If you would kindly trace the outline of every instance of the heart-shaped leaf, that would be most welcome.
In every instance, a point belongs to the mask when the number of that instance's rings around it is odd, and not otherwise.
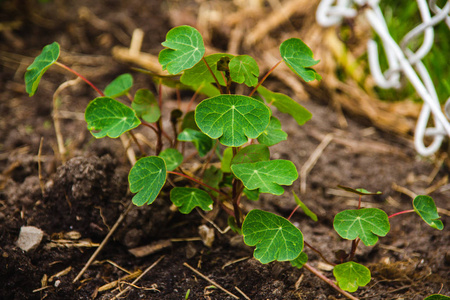
[[[231,167],[233,174],[243,182],[244,186],[250,190],[258,188],[261,193],[269,193],[277,195],[280,195],[284,193],[284,189],[279,185],[290,185],[299,177],[295,166],[291,161],[285,160],[273,160],[271,161],[264,161],[253,163],[247,163],[232,165]]]
[[[182,83],[191,86],[199,86],[203,84],[215,83],[215,80],[207,66],[204,61],[200,61],[192,68],[184,72],[180,79]],[[225,85],[225,82],[221,73],[218,69],[217,65],[220,60],[225,57],[230,59],[234,57],[233,55],[222,53],[217,53],[206,56],[205,59],[215,76],[221,85]]]
[[[367,285],[371,279],[371,275],[370,270],[366,267],[360,264],[351,261],[342,264],[336,265],[333,270],[333,274],[337,281],[340,288],[346,291],[354,292],[360,287]]]
[[[248,213],[242,225],[242,231],[244,238],[244,242],[249,246],[256,246],[254,253],[254,257],[262,263],[265,264],[275,260],[280,261],[288,261],[296,259],[303,250],[303,236],[300,230],[284,218],[271,213],[255,209]]]
[[[269,90],[262,86],[260,86],[257,90],[260,95],[264,98],[267,103],[272,103],[280,112],[289,114],[295,119],[300,126],[307,122],[310,118],[311,120],[312,114],[302,106],[286,95],[280,93],[276,93]]]
[[[105,96],[113,98],[116,98],[127,94],[131,88],[133,84],[133,78],[131,74],[127,73],[121,75],[116,78],[105,88],[104,92]]]
[[[164,150],[159,154],[159,157],[163,158],[166,164],[166,167],[167,171],[172,171],[182,164],[183,160],[183,155],[176,149],[172,148],[168,148]]]
[[[178,207],[180,212],[184,214],[189,214],[195,207],[199,207],[205,211],[209,211],[213,209],[212,208],[213,201],[207,192],[199,189],[193,188],[176,187],[171,190],[170,195],[170,199],[174,205]]]
[[[257,138],[265,129],[268,125],[270,120],[270,111],[266,105],[250,97],[238,95],[220,95],[215,97],[204,100],[196,107],[195,119],[198,126],[205,134],[214,139],[219,138],[219,142],[226,146],[233,147],[237,147],[241,146],[248,141],[248,138]]]
[[[165,162],[162,158],[155,156],[148,156],[137,161],[130,171],[128,178],[131,193],[138,193],[133,197],[132,201],[135,205],[140,206],[144,205],[145,203],[150,204],[155,200],[166,181],[166,167]]]
[[[250,87],[256,86],[258,84],[259,68],[256,61],[250,56],[246,55],[240,55],[231,59],[229,65],[230,75],[233,81],[240,83],[244,83]]]
[[[270,122],[268,126],[261,135],[257,139],[259,143],[269,146],[269,147],[274,145],[282,141],[287,139],[287,133],[282,130],[280,121],[276,118],[272,116],[270,120]]]
[[[343,211],[337,214],[334,219],[333,225],[336,231],[342,238],[346,239],[353,240],[359,237],[366,246],[374,245],[378,240],[378,236],[384,236],[389,232],[390,228],[389,220],[387,214],[382,210],[375,208],[363,208],[365,209],[347,210]]]
[[[293,190],[292,194],[293,193],[295,201],[300,208],[304,211],[304,213],[314,221],[316,221],[318,220],[317,215],[310,210],[299,198]]]
[[[419,195],[413,200],[413,204],[414,210],[427,224],[436,229],[442,230],[444,226],[438,214],[436,206],[434,201],[431,197],[424,195]]]
[[[132,103],[132,107],[136,112],[137,116],[147,122],[152,123],[157,122],[161,115],[160,109],[158,103],[153,94],[150,90],[146,89],[139,89],[136,93],[134,99]]]
[[[295,259],[290,261],[291,265],[299,269],[303,267],[304,265],[308,260],[308,256],[305,252],[301,252],[299,256]]]
[[[317,64],[319,61],[313,59],[313,53],[311,50],[304,42],[297,38],[290,38],[282,43],[280,46],[280,54],[284,61],[296,74],[302,78],[307,82],[311,81],[315,79],[320,80],[321,76],[314,70],[310,67]]]
[[[34,95],[38,87],[40,81],[43,75],[48,69],[52,65],[58,60],[60,53],[60,45],[56,41],[44,47],[40,55],[38,55],[30,66],[26,70],[25,76],[26,90],[30,97]]]
[[[205,52],[204,42],[200,33],[195,28],[185,25],[171,29],[167,34],[166,39],[162,44],[162,45],[168,48],[161,51],[158,58],[163,70],[167,70],[170,74],[177,74],[184,70],[191,68],[201,60]]]
[[[245,147],[240,150],[233,158],[231,162],[231,164],[254,163],[254,162],[263,161],[269,161],[270,159],[270,152],[267,146],[265,145],[257,144],[253,144]]]
[[[192,142],[196,148],[200,156],[201,157],[205,156],[212,148],[213,146],[213,142],[210,137],[199,131],[190,128],[186,128],[179,134],[177,138],[179,141]]]
[[[113,138],[116,138],[125,132],[130,130],[140,125],[141,121],[137,117],[134,110],[127,106],[109,97],[98,97],[89,103],[85,112],[85,118],[88,130],[90,130],[92,135],[97,138],[102,138],[106,136]]]

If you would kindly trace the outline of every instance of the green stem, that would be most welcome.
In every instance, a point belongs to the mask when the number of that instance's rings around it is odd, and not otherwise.
[[[93,88],[99,95],[103,97],[105,96],[103,92],[100,90],[93,84],[87,79],[83,76],[71,68],[57,61],[56,60],[55,64],[65,69],[74,74],[80,78]]]
[[[283,60],[281,60],[276,64],[274,65],[260,81],[257,85],[251,92],[249,95],[250,98],[257,90],[267,78],[275,69]]]
[[[395,216],[403,214],[415,212],[414,209],[410,209],[412,210],[407,210],[395,213],[387,217],[390,218],[395,217]]]
[[[202,57],[202,59],[206,65],[209,71],[213,77],[219,90],[222,95],[223,93],[220,83],[219,84],[218,80],[212,70],[204,57]]]
[[[181,173],[171,171],[167,171],[167,173],[172,174],[183,177],[201,185],[218,193],[228,198],[228,195],[220,190],[213,187],[207,184],[203,183],[203,182],[192,177]]]

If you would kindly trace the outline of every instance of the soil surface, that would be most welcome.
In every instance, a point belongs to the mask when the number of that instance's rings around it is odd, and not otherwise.
[[[113,60],[110,50],[115,45],[128,46],[133,28],[140,27],[146,33],[142,50],[157,55],[168,30],[173,26],[173,13],[169,14],[170,2],[180,5],[178,1],[109,0],[94,4],[88,0],[76,1],[51,1],[45,4],[34,1],[0,1],[0,24],[11,27],[0,31],[0,246],[0,299],[111,299],[128,286],[123,278],[118,288],[100,289],[105,285],[139,270],[143,271],[156,262],[153,268],[123,295],[127,299],[235,299],[188,268],[186,263],[241,299],[344,299],[341,295],[306,269],[296,269],[288,263],[274,262],[264,266],[251,257],[253,249],[244,245],[240,237],[230,231],[222,234],[197,213],[182,215],[171,208],[170,201],[165,197],[170,185],[151,206],[133,207],[93,263],[76,283],[72,282],[122,213],[128,208],[132,195],[128,189],[127,176],[130,166],[121,140],[106,139],[96,140],[90,135],[82,118],[85,107],[97,95],[87,85],[79,84],[62,91],[59,101],[59,111],[66,112],[61,131],[67,150],[67,161],[63,163],[59,154],[52,117],[54,91],[73,76],[54,67],[45,75],[35,96],[29,99],[23,81],[24,71],[44,45],[58,40],[63,50],[62,60],[103,88],[114,78],[124,72],[130,72],[130,66]],[[290,139],[271,148],[271,158],[292,160],[301,174],[309,158],[330,133],[332,138],[305,178],[306,188],[301,195],[299,180],[280,197],[262,195],[259,202],[243,202],[243,211],[259,208],[287,217],[296,206],[291,191],[295,191],[319,217],[316,223],[299,211],[290,220],[303,231],[305,240],[334,262],[337,250],[350,250],[351,242],[340,239],[333,229],[333,217],[339,211],[357,207],[358,198],[337,188],[339,184],[384,193],[363,198],[363,207],[378,207],[390,214],[412,208],[411,199],[405,191],[431,195],[439,208],[444,226],[450,225],[449,206],[450,190],[447,181],[449,167],[446,155],[427,159],[416,155],[411,140],[376,130],[366,120],[347,117],[348,127],[343,129],[334,110],[325,99],[300,99],[293,97],[313,113],[313,119],[300,128],[289,116],[276,113]],[[416,214],[406,214],[391,219],[391,231],[373,247],[359,246],[355,260],[368,266],[372,273],[372,281],[353,294],[360,299],[421,299],[436,292],[450,296],[450,232],[445,228],[441,231],[430,228]],[[43,240],[36,249],[24,252],[16,244],[22,226],[35,226],[44,232]],[[306,248],[310,264],[332,279],[332,274],[316,253]],[[220,229],[227,228],[227,215],[222,211],[215,210],[208,215]],[[202,225],[214,230],[215,239],[210,247],[199,238],[199,229]],[[146,75],[134,72],[135,89],[151,86],[151,81]],[[151,244],[152,254],[138,258],[128,250]],[[169,109],[177,106],[175,93],[166,93],[164,101]],[[275,90],[286,89],[282,84],[272,80],[269,84]],[[143,134],[154,144],[154,132],[142,130]],[[191,95],[183,95],[182,105],[186,105]],[[196,10],[194,3],[184,11]],[[213,46],[220,49],[220,38]],[[191,158],[193,166],[199,157]]]

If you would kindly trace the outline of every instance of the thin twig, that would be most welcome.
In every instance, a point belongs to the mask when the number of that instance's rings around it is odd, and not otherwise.
[[[44,138],[42,137],[41,137],[38,154],[38,174],[39,182],[41,190],[42,196],[44,193],[45,189],[44,182],[42,174],[41,158],[43,142]]]
[[[300,174],[301,181],[300,184],[300,194],[304,194],[306,191],[306,179],[309,173],[314,166],[315,165],[325,149],[332,140],[333,139],[333,135],[331,134],[327,134],[308,159],[301,169]]]
[[[307,263],[305,263],[304,266],[306,268],[311,272],[329,285],[337,291],[349,299],[354,300],[360,300],[356,297],[355,297],[347,292],[338,287],[333,281],[329,279],[325,276],[319,271]]]
[[[136,285],[137,282],[153,268],[164,258],[164,255],[162,256],[150,266],[138,277],[130,284],[132,285]],[[131,286],[128,286],[127,288],[122,291],[113,298],[113,300],[117,299],[125,293],[131,289]]]
[[[245,293],[236,286],[235,287],[235,288],[245,299],[250,300],[251,300]]]
[[[114,225],[109,232],[100,245],[93,254],[83,268],[78,274],[73,281],[73,283],[77,282],[92,263],[103,248],[109,240],[109,239],[124,219],[133,206],[133,205],[132,201],[130,203],[126,209],[119,217]]]
[[[239,297],[238,297],[227,290],[215,282],[204,275],[194,268],[185,262],[183,265],[190,269],[195,273],[210,283],[223,291],[229,295],[236,299],[239,299]]]

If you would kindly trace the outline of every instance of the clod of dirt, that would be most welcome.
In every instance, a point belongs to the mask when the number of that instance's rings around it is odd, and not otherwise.
[[[18,247],[24,251],[28,252],[28,251],[36,249],[38,247],[42,240],[44,233],[42,230],[36,227],[32,226],[23,226],[20,230],[19,237],[16,243]]]

